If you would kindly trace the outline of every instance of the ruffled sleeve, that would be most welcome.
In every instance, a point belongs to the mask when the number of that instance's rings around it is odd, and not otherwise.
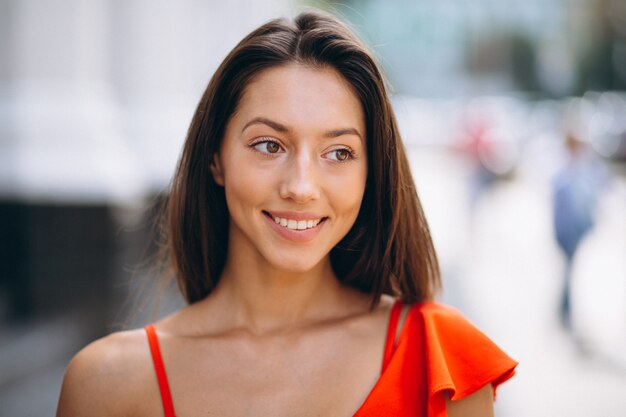
[[[428,381],[428,417],[446,417],[445,400],[446,390],[452,400],[459,400],[473,393],[491,382],[495,394],[497,387],[514,375],[517,362],[512,359],[484,334],[473,325],[456,309],[436,303],[426,303],[420,307],[423,319],[425,341],[426,369]]]

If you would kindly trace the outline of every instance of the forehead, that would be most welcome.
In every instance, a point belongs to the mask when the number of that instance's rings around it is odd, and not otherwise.
[[[354,127],[364,136],[365,124],[361,103],[351,86],[338,71],[330,67],[315,67],[299,64],[288,64],[267,69],[256,75],[246,87],[240,101],[234,118],[244,123],[248,119],[256,117],[267,117],[292,127],[305,129],[316,127],[320,129]]]

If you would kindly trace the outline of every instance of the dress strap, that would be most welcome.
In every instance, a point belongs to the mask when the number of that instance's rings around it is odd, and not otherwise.
[[[382,371],[384,371],[389,363],[393,354],[395,347],[397,328],[399,322],[400,314],[402,310],[403,304],[401,298],[395,302],[393,306],[390,314],[385,346],[382,368]]]
[[[174,409],[170,390],[164,364],[162,358],[155,326],[152,323],[144,327],[147,335],[153,362],[159,386],[163,406],[165,417],[175,417]]]

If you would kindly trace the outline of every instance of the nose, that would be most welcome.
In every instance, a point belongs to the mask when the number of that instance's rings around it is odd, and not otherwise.
[[[315,165],[315,161],[307,150],[303,149],[294,155],[290,160],[281,183],[280,192],[280,196],[285,199],[290,199],[299,204],[305,203],[320,198],[320,193],[317,175],[318,175]]]

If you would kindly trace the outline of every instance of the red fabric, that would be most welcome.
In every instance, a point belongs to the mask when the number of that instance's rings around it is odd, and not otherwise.
[[[383,359],[382,368],[383,372],[387,367],[392,357],[395,345],[395,340],[397,331],[397,327],[402,309],[402,303],[399,299],[393,306],[391,311],[388,325],[387,334]]]
[[[447,417],[445,403],[446,391],[453,401],[464,398],[488,384],[492,384],[494,395],[498,386],[513,376],[517,363],[513,360],[455,309],[436,303],[415,304],[411,307],[396,343],[395,336],[402,305],[398,301],[392,308],[389,321],[381,376],[361,407],[353,416],[358,417],[392,416],[397,417]],[[154,327],[150,325],[146,327],[159,384],[166,417],[174,417],[174,412],[171,397]]]
[[[496,346],[492,341],[453,308],[436,303],[421,303],[411,307],[388,366],[360,409],[356,412],[355,417],[367,417],[392,415],[396,417],[447,417],[445,405],[445,394],[448,390],[451,400],[458,400],[475,392],[489,383],[493,385],[494,395],[498,386],[513,376],[517,363]]]
[[[171,395],[168,381],[160,350],[158,339],[154,325],[150,323],[150,325],[145,326],[152,357],[160,391],[165,417],[175,417],[174,409]]]

